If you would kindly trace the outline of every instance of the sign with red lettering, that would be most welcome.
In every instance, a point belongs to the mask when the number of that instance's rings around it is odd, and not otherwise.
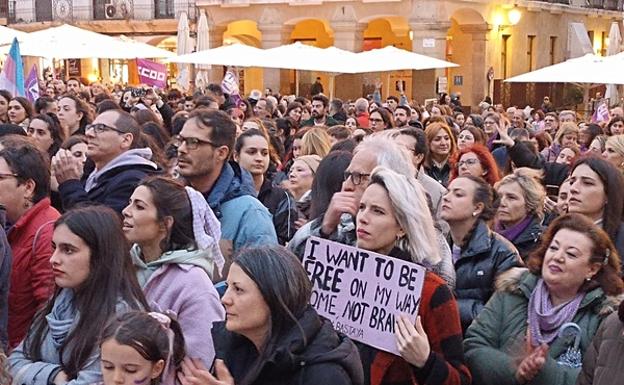
[[[399,356],[394,332],[396,317],[404,313],[415,323],[418,312],[426,270],[423,266],[365,250],[345,245],[316,237],[310,237],[307,242],[303,261],[303,265],[313,285],[311,303],[320,315],[330,320],[336,330],[343,333],[352,339]]]
[[[137,65],[138,74],[140,83],[156,87],[163,89],[167,87],[167,70],[165,65],[147,60],[143,59],[136,59]]]

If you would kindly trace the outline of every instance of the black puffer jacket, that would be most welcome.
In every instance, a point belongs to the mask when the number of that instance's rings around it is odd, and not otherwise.
[[[296,202],[289,192],[273,184],[269,179],[265,179],[258,194],[258,200],[268,209],[272,216],[273,222],[278,239],[279,244],[284,245],[291,239],[295,232],[295,223],[298,217]]]
[[[522,266],[522,260],[513,244],[500,235],[490,230],[484,221],[479,220],[468,243],[462,247],[460,256],[454,264],[456,273],[456,286],[455,290],[459,307],[462,328],[464,332],[483,308],[495,290],[494,286],[495,278],[501,273],[513,267]]]
[[[236,384],[241,384],[244,379],[246,384],[261,385],[316,385],[327,384],[338,385],[363,384],[363,369],[357,348],[347,337],[336,333],[330,322],[320,317],[312,307],[308,307],[299,320],[308,344],[304,346],[304,340],[299,328],[295,326],[280,339],[274,353],[265,361],[256,377],[251,379],[245,378],[253,367],[258,356],[256,348],[246,337],[225,330],[225,322],[214,323],[212,335],[215,346],[216,358],[224,360]]]

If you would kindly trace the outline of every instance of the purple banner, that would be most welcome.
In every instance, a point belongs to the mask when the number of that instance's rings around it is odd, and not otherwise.
[[[25,82],[25,91],[27,99],[32,103],[33,103],[40,97],[40,93],[38,79],[38,75],[37,66],[33,65]]]
[[[140,83],[156,87],[163,89],[167,87],[167,70],[165,65],[147,60],[143,59],[136,59],[139,79]]]
[[[382,350],[399,355],[394,330],[396,317],[405,313],[414,324],[417,316],[426,269],[422,266],[383,255],[315,237],[311,237],[307,241],[303,264],[313,286],[310,302],[320,315],[330,320],[336,330],[345,334],[355,340]]]

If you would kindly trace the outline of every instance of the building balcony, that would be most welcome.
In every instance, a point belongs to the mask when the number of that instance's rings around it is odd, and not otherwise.
[[[542,2],[556,4],[562,4],[566,5],[597,9],[603,10],[614,11],[621,11],[624,9],[623,5],[624,1],[622,0],[537,0]]]

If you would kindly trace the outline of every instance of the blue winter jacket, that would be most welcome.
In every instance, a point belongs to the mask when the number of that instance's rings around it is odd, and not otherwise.
[[[256,194],[252,178],[248,171],[241,169],[239,165],[234,162],[230,162],[225,164],[219,177],[211,190],[203,193],[209,205],[221,223],[221,248],[224,256],[228,256],[245,246],[254,246],[272,244],[277,244],[277,238],[271,215],[266,207],[256,199]],[[228,245],[224,249],[224,240]]]

